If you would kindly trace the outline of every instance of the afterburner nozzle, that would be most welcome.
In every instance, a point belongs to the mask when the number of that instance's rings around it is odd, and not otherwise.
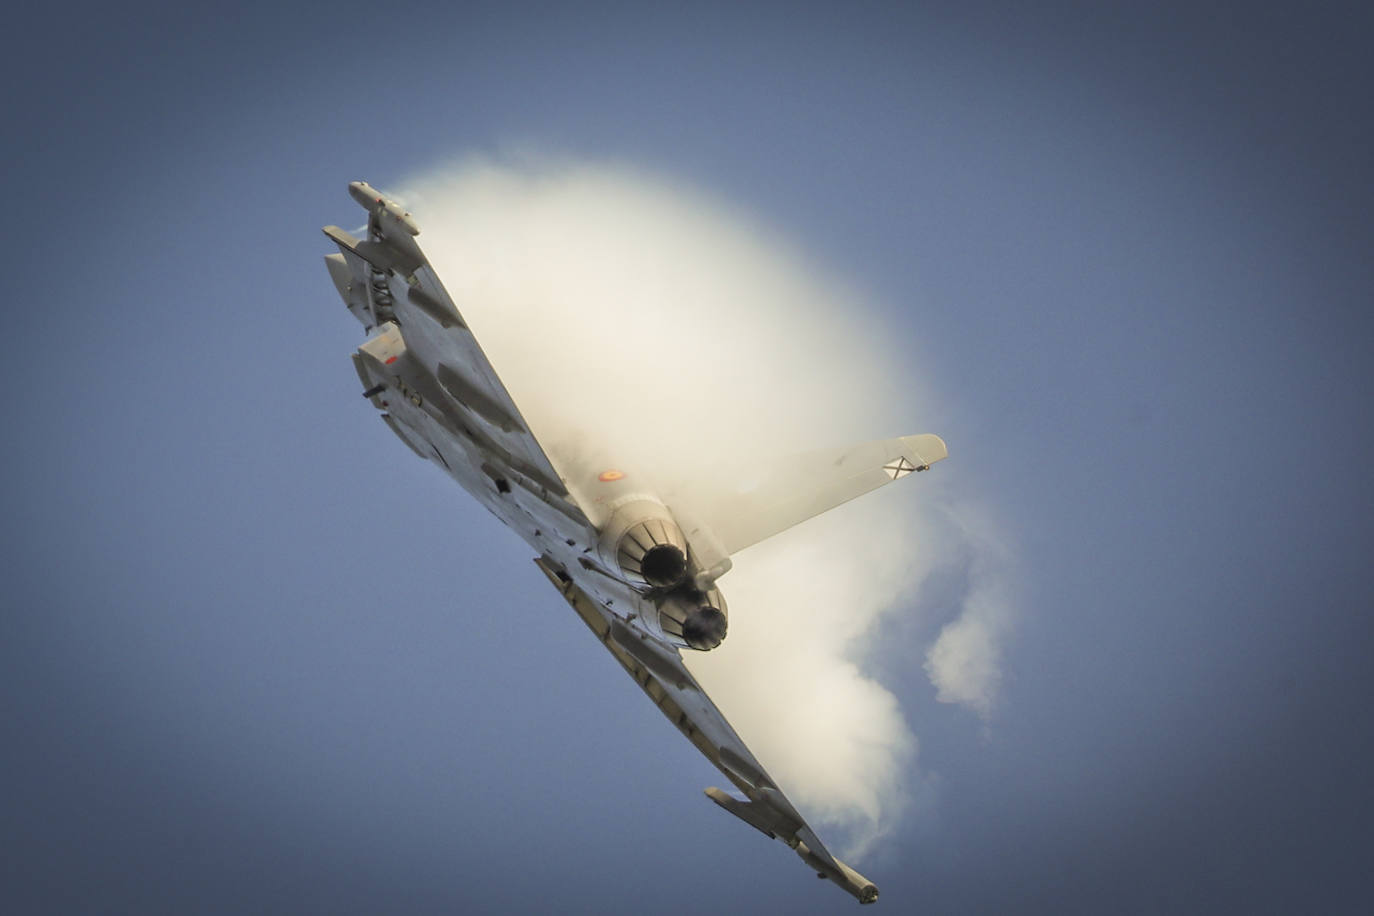
[[[673,544],[660,544],[649,549],[640,559],[640,574],[649,585],[659,588],[672,588],[680,584],[687,576],[687,559],[682,549]]]

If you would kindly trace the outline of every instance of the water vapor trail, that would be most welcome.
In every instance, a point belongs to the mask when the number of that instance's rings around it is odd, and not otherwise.
[[[766,476],[769,466],[797,451],[930,430],[905,428],[920,414],[918,380],[890,348],[867,303],[833,279],[820,276],[794,251],[752,220],[716,199],[621,166],[543,160],[512,163],[473,159],[419,177],[398,193],[424,228],[420,241],[527,419],[560,469],[614,466],[675,481],[706,481],[727,464]],[[895,825],[913,777],[917,743],[892,692],[864,672],[860,650],[878,620],[925,577],[936,557],[933,515],[910,513],[920,502],[873,497],[858,501],[742,552],[721,584],[731,606],[729,638],[718,651],[689,658],[690,666],[760,758],[804,809],[819,820],[851,829],[851,854]],[[953,698],[986,713],[996,684],[996,654],[984,653],[985,669],[961,680]],[[950,668],[937,645],[930,663],[932,677]],[[898,389],[900,404],[880,394]]]

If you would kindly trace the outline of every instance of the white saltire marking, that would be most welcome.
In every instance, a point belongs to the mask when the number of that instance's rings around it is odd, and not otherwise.
[[[892,480],[898,479],[917,470],[916,466],[909,461],[905,457],[901,457],[897,461],[884,465],[884,470]]]

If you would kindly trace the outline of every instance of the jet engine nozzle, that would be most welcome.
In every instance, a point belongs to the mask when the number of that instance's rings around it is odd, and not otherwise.
[[[689,577],[688,544],[679,527],[665,507],[651,500],[637,500],[617,509],[603,533],[601,544],[603,557],[612,560],[629,581],[657,589],[671,590],[682,584]]]
[[[657,588],[673,588],[685,579],[687,571],[687,559],[681,548],[673,544],[656,544],[643,554],[639,561],[641,574],[647,583]]]
[[[708,606],[702,606],[683,623],[683,638],[691,648],[708,651],[719,646],[725,637],[728,626],[728,621],[724,613],[718,609]]]
[[[728,623],[725,601],[719,591],[714,588],[704,592],[686,586],[665,598],[659,604],[659,625],[666,636],[683,647],[706,651],[716,648],[722,643],[727,633]]]

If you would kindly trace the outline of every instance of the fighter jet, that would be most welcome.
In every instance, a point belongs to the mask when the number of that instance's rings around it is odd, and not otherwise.
[[[727,636],[727,607],[718,582],[732,568],[732,555],[787,528],[884,485],[927,469],[947,456],[946,444],[934,434],[908,436],[789,457],[764,482],[738,494],[723,486],[716,501],[681,506],[644,482],[632,469],[562,467],[547,455],[415,240],[420,231],[411,214],[363,181],[350,183],[349,193],[368,213],[365,239],[331,225],[322,230],[340,250],[325,257],[330,277],[347,307],[364,327],[367,338],[352,357],[363,392],[391,431],[412,451],[452,477],[532,547],[536,566],[652,701],[737,791],[707,788],[704,793],[715,803],[759,831],[786,844],[820,877],[830,880],[865,904],[877,900],[877,886],[831,854],[683,664],[682,651],[715,651]]]

